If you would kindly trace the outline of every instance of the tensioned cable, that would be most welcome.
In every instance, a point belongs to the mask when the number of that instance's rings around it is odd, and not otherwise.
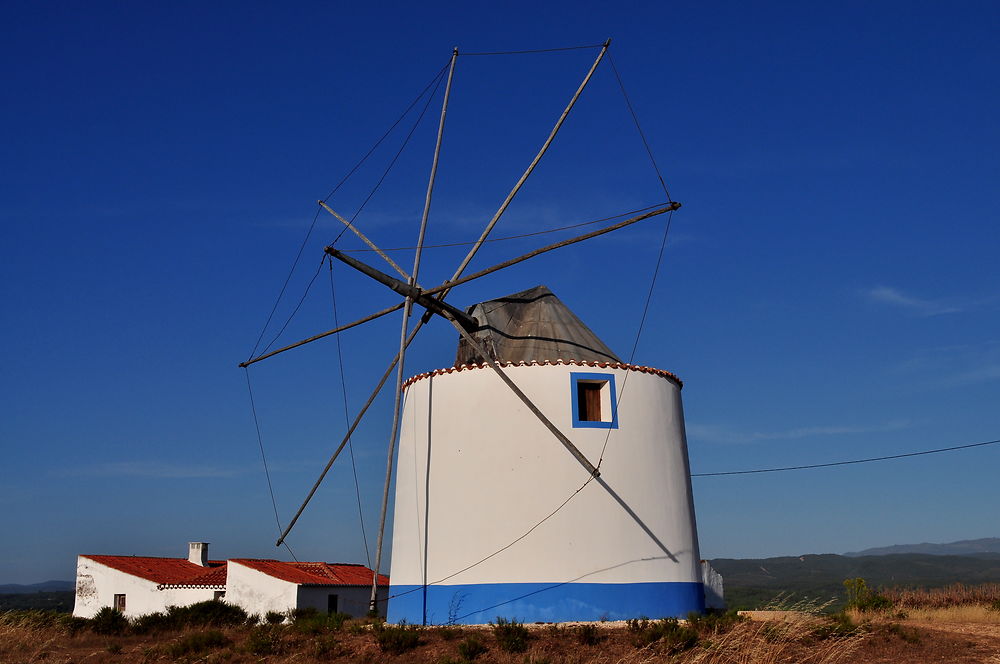
[[[328,257],[325,253],[314,274],[308,283],[303,293],[298,302],[282,326],[274,337],[263,350],[262,354],[267,352],[281,336],[301,307],[309,293],[321,270],[324,263]]]
[[[618,71],[614,63],[613,57],[609,50],[608,55],[608,59],[625,100],[626,104],[641,138],[662,187],[667,197],[668,201],[672,201],[669,192],[645,135],[641,128],[637,117]]]
[[[657,204],[607,217],[550,229],[515,235],[484,239],[483,243],[506,241],[554,233],[599,223],[643,212],[663,206],[663,203]],[[433,248],[443,248],[475,245],[476,241],[467,241],[463,242],[447,243],[423,246],[424,249]],[[372,252],[376,250],[368,248],[361,248],[349,250],[341,250],[345,253]],[[413,250],[417,247],[394,247],[381,249],[385,251],[398,251]]]
[[[359,519],[365,550],[368,567],[371,568],[371,559],[368,545],[363,513],[359,481],[356,466],[352,440],[348,437],[348,448],[354,479],[357,500]],[[341,342],[341,335],[336,335],[336,342],[345,420],[345,424],[350,424],[347,391]],[[339,327],[333,272],[333,261],[329,262],[329,275],[334,326]]]
[[[249,369],[245,367],[245,373],[252,413],[258,441],[261,457],[272,505],[277,528],[280,536],[282,529],[276,505],[276,500],[270,476],[263,444],[251,383],[249,375]],[[286,541],[285,546],[292,558],[299,562]]]
[[[527,54],[566,51],[599,48],[603,47],[604,43],[566,47],[539,49],[505,51],[487,52],[461,52],[458,56],[481,56],[504,55]]]
[[[702,473],[692,473],[690,477],[724,476],[779,472],[849,465],[919,456],[1000,444],[1000,439],[983,442],[935,449],[901,454],[844,461],[763,469]]]
[[[427,100],[424,105],[419,115],[407,135],[402,144],[377,182],[350,220],[352,224],[378,190],[408,144],[413,135],[426,113],[432,100],[433,100],[442,81],[447,67],[444,67],[439,73],[435,81],[433,91],[427,96]],[[346,225],[329,246],[334,246],[348,229]]]
[[[435,75],[420,93],[407,107],[399,117],[374,144],[368,151],[341,179],[323,200],[328,201],[367,160],[426,93],[429,88],[439,79],[447,65]],[[287,276],[254,346],[249,358],[254,357],[261,341],[279,305],[317,222],[320,212],[319,207],[315,213],[305,237],[298,251]]]
[[[662,263],[664,252],[672,222],[673,212],[671,209],[667,217],[657,259],[644,305],[640,321],[629,357],[629,365],[633,364],[635,355],[647,317],[649,308]],[[637,115],[631,103],[618,71],[614,64],[613,57],[609,51],[608,56],[611,66],[634,124],[646,150],[654,170],[668,201],[673,201],[652,151],[643,131]],[[609,427],[602,449],[597,466],[601,468],[612,431]],[[620,405],[631,372],[626,372],[618,398]]]
[[[352,225],[364,208],[378,190],[404,150],[424,116],[443,77],[443,71],[437,78],[437,84],[429,96],[420,114],[414,123],[399,149],[377,182],[361,205],[355,212],[350,220]],[[279,331],[261,353],[266,353],[280,337],[302,305],[322,268],[323,260],[321,262],[297,304],[284,323]],[[347,230],[346,225],[331,245],[335,244]],[[323,261],[329,257],[324,254]]]

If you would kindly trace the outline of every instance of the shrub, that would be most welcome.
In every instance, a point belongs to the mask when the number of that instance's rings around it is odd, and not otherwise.
[[[281,640],[279,631],[272,625],[267,626],[259,626],[252,629],[243,647],[250,653],[256,655],[269,655],[280,654],[285,647]]]
[[[342,613],[324,614],[315,611],[299,615],[293,612],[292,621],[292,626],[298,631],[307,634],[319,634],[328,631],[337,631],[341,629],[345,622],[351,618],[350,614]]]
[[[166,652],[171,656],[175,658],[181,657],[187,655],[196,655],[211,649],[222,647],[229,645],[230,641],[219,631],[212,630],[212,631],[193,633],[170,645],[166,648]]]
[[[747,620],[746,616],[741,616],[735,609],[730,611],[722,612],[715,611],[702,614],[692,612],[688,615],[687,620],[689,626],[701,634],[716,634],[728,631],[737,623]]]
[[[891,600],[877,593],[867,585],[866,581],[860,577],[847,579],[843,582],[847,595],[847,609],[855,609],[861,612],[878,611],[892,608],[893,604]]]
[[[377,644],[383,652],[398,655],[416,648],[421,642],[420,635],[417,627],[403,622],[398,625],[387,625],[383,623],[377,623],[373,625],[373,630]]]
[[[90,621],[90,628],[96,633],[104,635],[119,635],[124,633],[129,626],[129,622],[122,613],[110,607],[103,607]]]
[[[488,651],[487,647],[475,636],[469,636],[458,645],[458,652],[462,659],[467,662],[472,662],[479,656]]]
[[[670,653],[680,652],[694,646],[698,640],[698,632],[689,626],[682,626],[676,618],[666,618],[659,621],[652,622],[645,620],[638,624],[638,628],[634,630],[633,645],[639,648],[647,647],[655,643],[659,643]]]
[[[530,638],[530,634],[528,630],[523,624],[518,622],[514,619],[508,620],[501,617],[497,617],[496,622],[492,624],[493,633],[501,650],[514,653],[524,652],[528,647],[528,642]]]
[[[139,616],[131,620],[131,631],[135,634],[148,634],[154,632],[173,630],[179,628],[175,619],[164,613],[156,612]]]
[[[603,639],[601,632],[594,624],[586,624],[584,625],[580,625],[576,630],[576,636],[578,641],[584,645],[595,645]]]
[[[282,623],[287,618],[286,614],[282,612],[272,611],[268,611],[265,615],[265,619],[266,623],[272,625],[276,625]]]
[[[245,624],[248,616],[241,607],[216,600],[209,600],[181,607],[173,606],[167,608],[167,616],[173,620],[178,627],[192,626],[197,627],[219,627]]]

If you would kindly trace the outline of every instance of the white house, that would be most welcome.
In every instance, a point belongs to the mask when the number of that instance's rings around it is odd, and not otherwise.
[[[373,571],[363,565],[319,562],[289,562],[255,559],[208,560],[208,542],[191,542],[187,559],[137,556],[79,555],[78,559],[74,616],[93,617],[102,607],[113,607],[129,617],[164,611],[170,606],[182,606],[215,599],[239,606],[250,614],[263,615],[269,611],[284,612],[299,608],[314,608],[321,611],[342,612],[361,617],[367,613]],[[379,587],[387,587],[389,578],[379,575]]]

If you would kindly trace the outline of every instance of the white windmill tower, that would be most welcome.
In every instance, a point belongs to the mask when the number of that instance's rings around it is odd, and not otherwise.
[[[455,366],[415,376],[406,382],[395,497],[389,620],[417,623],[486,622],[501,614],[529,621],[621,619],[639,616],[682,616],[705,609],[680,395],[681,381],[666,371],[625,364],[546,287],[541,286],[474,306],[470,311],[480,327],[460,342]],[[522,401],[490,367],[497,366],[531,402]],[[570,453],[558,444],[550,425],[571,440]],[[590,469],[590,458],[601,474]]]
[[[667,371],[625,364],[544,286],[462,310],[444,300],[454,287],[531,258],[680,208],[676,201],[581,236],[558,242],[467,276],[464,271],[546,151],[609,48],[605,44],[548,137],[451,278],[435,288],[422,288],[417,279],[457,51],[453,51],[412,271],[403,270],[358,229],[321,201],[321,205],[373,249],[402,279],[385,274],[331,246],[325,252],[404,296],[403,302],[359,320],[246,361],[242,367],[403,308],[399,350],[279,541],[280,546],[394,369],[396,373],[395,403],[375,561],[376,572],[380,569],[384,528],[393,468],[397,467],[390,596],[377,598],[373,581],[372,608],[383,609],[388,600],[388,619],[414,623],[483,622],[501,614],[532,621],[590,620],[640,616],[682,616],[705,607],[678,379]],[[404,353],[421,327],[434,315],[445,318],[460,334],[456,365],[404,381]],[[426,310],[411,331],[408,320],[414,303]],[[394,464],[397,435],[401,448]]]

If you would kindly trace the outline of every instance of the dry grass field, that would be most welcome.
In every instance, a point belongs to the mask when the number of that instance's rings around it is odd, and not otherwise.
[[[15,612],[0,614],[0,664],[42,662],[54,664],[188,662],[248,664],[262,662],[279,664],[333,662],[444,664],[572,664],[590,662],[613,664],[668,662],[680,664],[876,664],[898,662],[1000,663],[1000,612],[992,604],[946,601],[937,596],[919,607],[911,591],[906,606],[823,614],[810,610],[753,613],[752,617],[729,615],[682,621],[652,620],[564,625],[525,625],[500,619],[490,626],[434,627],[395,626],[337,616],[303,614],[283,625],[224,615],[216,611],[183,613],[130,622],[112,615],[103,620],[87,621],[53,613]]]

